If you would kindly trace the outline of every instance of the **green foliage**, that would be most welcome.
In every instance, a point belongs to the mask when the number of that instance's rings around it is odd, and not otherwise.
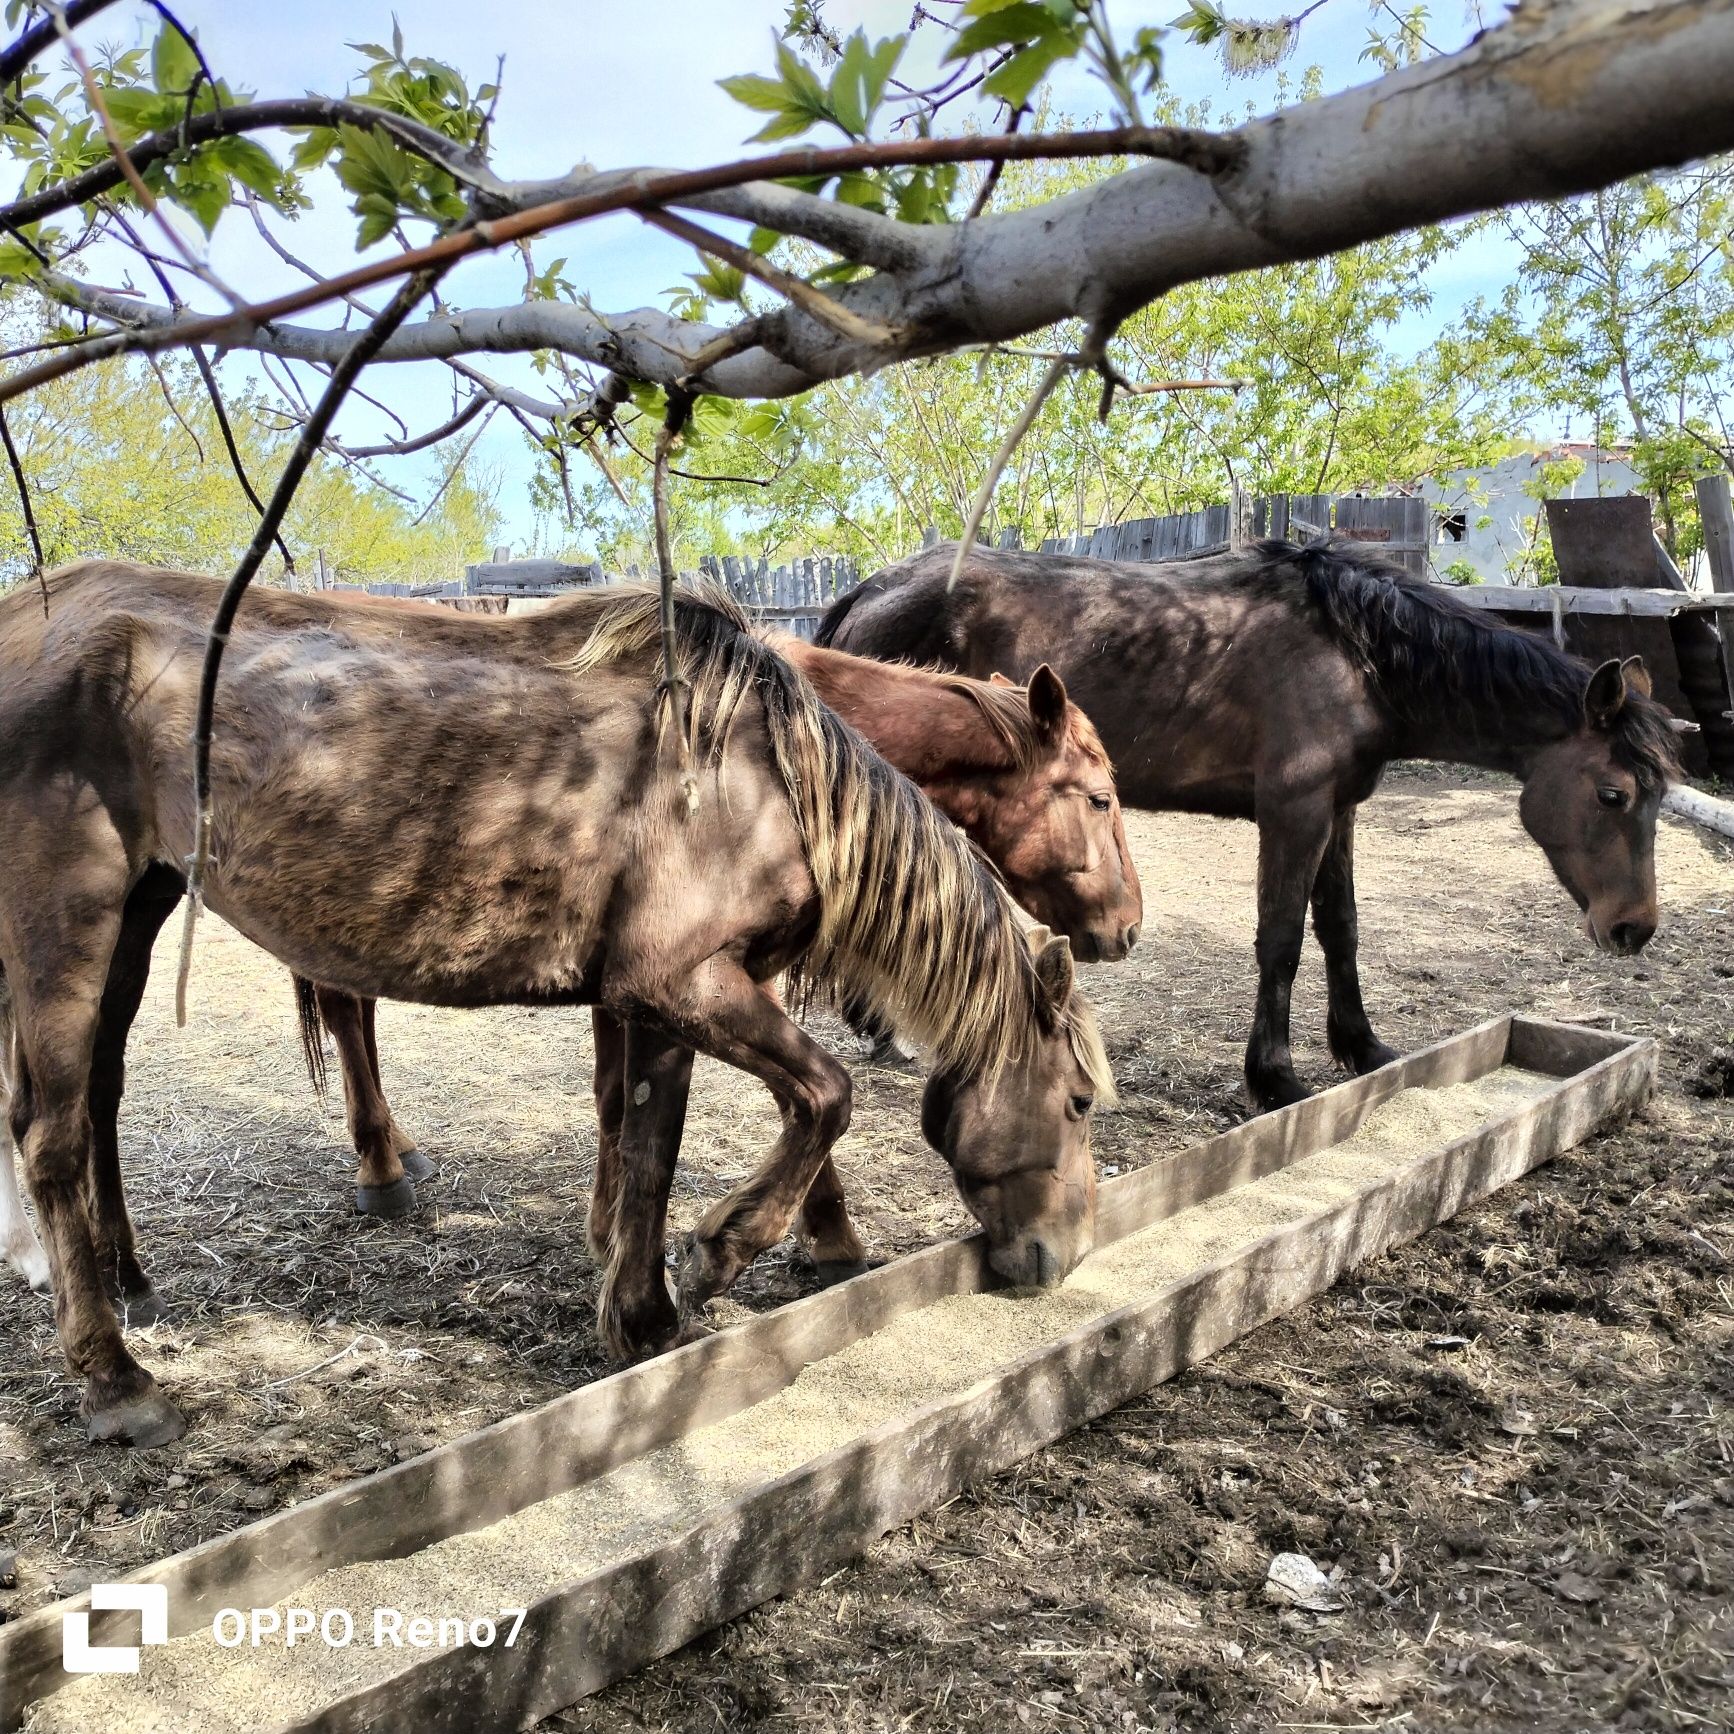
[[[1506,224],[1523,249],[1519,293],[1474,311],[1468,327],[1481,340],[1503,349],[1523,375],[1530,400],[1567,415],[1599,445],[1630,440],[1632,461],[1656,505],[1661,537],[1676,559],[1688,559],[1702,543],[1691,484],[1695,476],[1720,466],[1734,469],[1734,439],[1725,408],[1734,388],[1734,158],[1722,157],[1670,174],[1641,177],[1578,200],[1531,207]]]
[[[163,372],[181,419],[170,412],[155,376],[143,365],[85,370],[9,406],[9,421],[24,464],[48,560],[52,565],[88,555],[220,571],[232,567],[254,532],[258,516],[233,477],[205,394],[190,363],[169,362]],[[415,509],[328,458],[310,470],[285,525],[285,536],[305,575],[321,549],[329,569],[347,582],[449,578],[466,562],[484,558],[501,527],[492,477],[461,472],[423,523],[414,523]],[[291,436],[267,427],[262,401],[244,393],[230,403],[231,419],[251,477],[263,494],[287,455]],[[8,475],[0,480],[0,543],[10,554],[0,566],[0,588],[25,576],[28,540],[14,487]],[[436,457],[430,463],[428,493],[443,478],[444,464]],[[278,575],[274,556],[266,576]]]
[[[343,186],[354,196],[352,209],[359,220],[357,245],[364,248],[386,237],[403,219],[420,219],[442,228],[462,221],[468,208],[462,189],[451,174],[377,131],[342,124],[334,128],[308,128],[292,159],[295,169],[304,170],[329,163]],[[353,94],[356,101],[416,121],[457,144],[479,149],[485,144],[488,108],[498,94],[496,85],[484,83],[472,94],[463,75],[452,65],[423,56],[406,57],[402,35],[394,20],[391,47],[368,43],[349,44],[365,59],[365,88]]]

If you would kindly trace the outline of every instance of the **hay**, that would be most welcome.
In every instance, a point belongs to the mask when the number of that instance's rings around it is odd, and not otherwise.
[[[295,1647],[219,1649],[207,1628],[145,1653],[140,1675],[84,1678],[34,1708],[25,1726],[37,1734],[248,1731],[309,1715],[339,1695],[380,1682],[414,1661],[416,1652],[372,1646],[372,1609],[383,1606],[430,1618],[495,1616],[500,1608],[526,1606],[561,1585],[687,1531],[705,1512],[852,1440],[913,1407],[961,1392],[1021,1356],[1289,1223],[1348,1199],[1418,1153],[1450,1141],[1534,1098],[1558,1080],[1509,1068],[1466,1084],[1400,1093],[1377,1110],[1353,1138],[1113,1244],[1089,1259],[1058,1289],[1022,1296],[1002,1292],[954,1296],[909,1314],[807,1369],[785,1390],[729,1418],[481,1530],[438,1543],[409,1558],[342,1567],[302,1587],[292,1602],[316,1611],[341,1606],[356,1616],[356,1643],[331,1650],[316,1639]]]

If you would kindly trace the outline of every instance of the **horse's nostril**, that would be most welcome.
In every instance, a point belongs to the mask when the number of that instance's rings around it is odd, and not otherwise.
[[[1611,928],[1609,936],[1615,950],[1622,954],[1630,955],[1641,951],[1655,933],[1655,925],[1648,922],[1629,921],[1617,923]]]
[[[1130,953],[1135,947],[1139,939],[1141,930],[1139,923],[1132,923],[1126,930],[1124,938],[1126,951]]]
[[[1051,1286],[1059,1280],[1061,1274],[1058,1259],[1044,1241],[1038,1240],[1034,1244],[1035,1273],[1037,1285],[1043,1287]]]

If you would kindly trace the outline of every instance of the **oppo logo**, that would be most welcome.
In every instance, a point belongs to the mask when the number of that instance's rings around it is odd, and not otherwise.
[[[63,1667],[70,1674],[127,1674],[140,1671],[142,1645],[165,1645],[168,1641],[168,1598],[166,1586],[153,1584],[93,1584],[89,1593],[90,1611],[137,1610],[142,1621],[139,1645],[92,1645],[90,1641],[90,1612],[84,1610],[63,1615]]]

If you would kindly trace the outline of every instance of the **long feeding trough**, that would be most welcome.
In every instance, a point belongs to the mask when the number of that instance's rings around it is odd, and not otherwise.
[[[1516,1017],[1494,1020],[1367,1077],[1236,1129],[1102,1187],[1097,1251],[1061,1288],[1030,1297],[993,1290],[979,1238],[942,1244],[676,1351],[148,1568],[125,1581],[166,1586],[169,1643],[144,1647],[138,1673],[68,1676],[63,1667],[63,1616],[89,1607],[88,1595],[43,1610],[0,1633],[0,1730],[458,1730],[529,1725],[766,1599],[815,1580],[900,1523],[1185,1368],[1325,1288],[1350,1266],[1420,1233],[1582,1139],[1648,1094],[1655,1072],[1654,1042]],[[136,1644],[138,1615],[99,1611],[88,1619],[93,1644]]]

